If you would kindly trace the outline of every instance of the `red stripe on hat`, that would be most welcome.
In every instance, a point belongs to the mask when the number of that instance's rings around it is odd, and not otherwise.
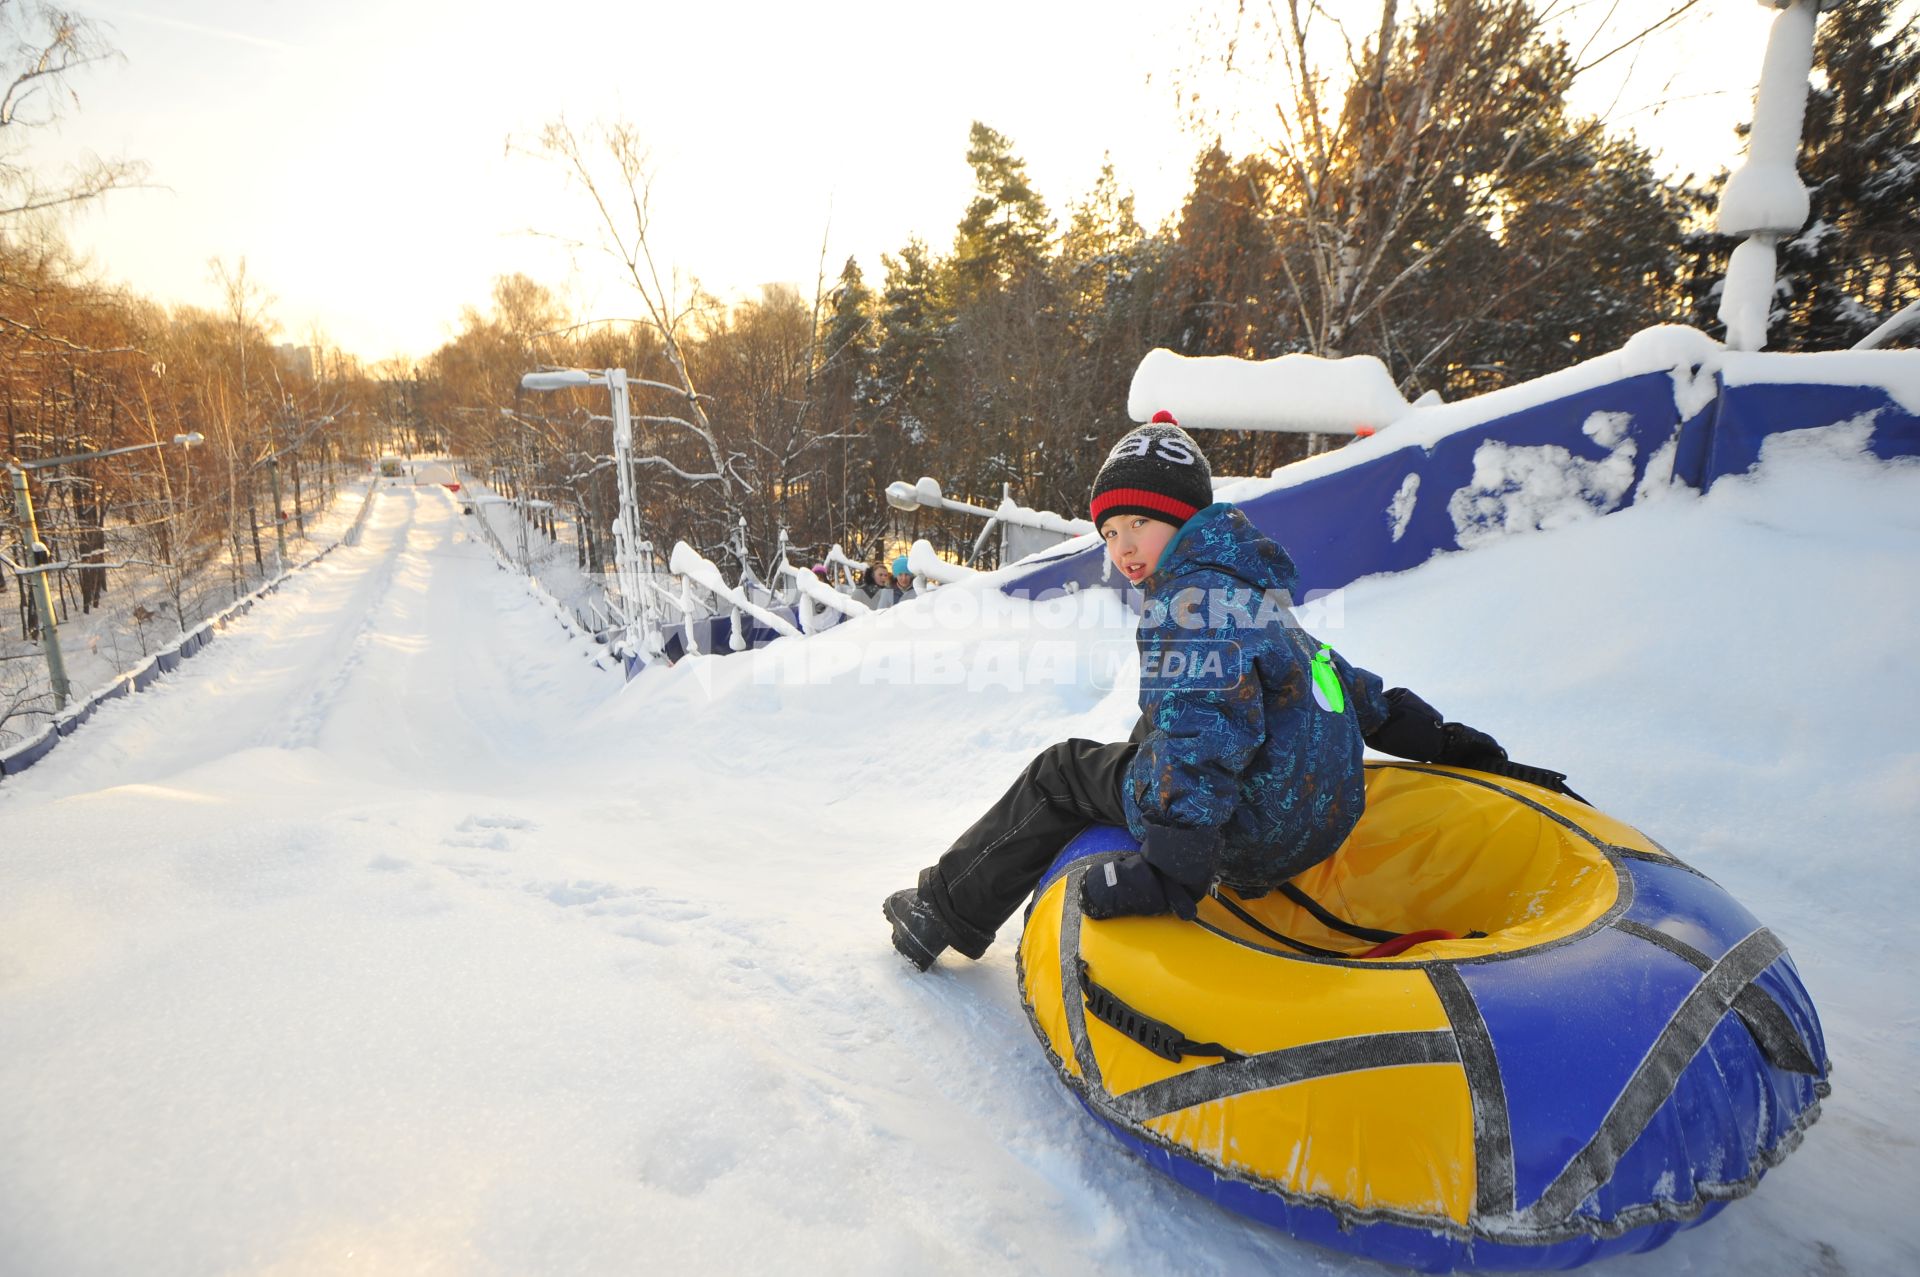
[[[1105,512],[1116,506],[1136,506],[1175,516],[1183,521],[1198,512],[1198,507],[1165,495],[1141,489],[1129,488],[1118,488],[1105,491],[1092,501],[1092,521],[1098,526]]]

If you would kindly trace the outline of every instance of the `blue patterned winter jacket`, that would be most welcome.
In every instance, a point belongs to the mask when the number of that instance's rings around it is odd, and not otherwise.
[[[1194,886],[1216,879],[1244,894],[1262,894],[1335,852],[1364,809],[1363,738],[1388,716],[1381,679],[1327,651],[1319,659],[1330,667],[1317,687],[1312,665],[1323,645],[1299,628],[1290,609],[1299,574],[1288,554],[1231,503],[1214,503],[1189,518],[1166,547],[1154,572],[1141,583],[1146,598],[1137,638],[1141,662],[1140,704],[1146,733],[1123,782],[1128,824],[1156,868]]]

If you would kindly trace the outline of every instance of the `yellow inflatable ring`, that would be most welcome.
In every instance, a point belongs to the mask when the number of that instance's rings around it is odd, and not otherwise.
[[[1160,1169],[1231,1208],[1314,1241],[1421,1269],[1565,1267],[1604,1254],[1650,1247],[1751,1189],[1817,1115],[1829,1071],[1817,1016],[1781,944],[1726,893],[1639,832],[1574,799],[1522,782],[1418,764],[1368,764],[1366,814],[1341,851],[1278,892],[1253,900],[1222,892],[1202,901],[1198,918],[1084,919],[1078,907],[1080,875],[1136,845],[1122,831],[1095,826],[1064,852],[1034,895],[1019,948],[1019,988],[1036,1032],[1063,1080],[1101,1120]],[[1433,930],[1457,933],[1375,959],[1381,936]]]

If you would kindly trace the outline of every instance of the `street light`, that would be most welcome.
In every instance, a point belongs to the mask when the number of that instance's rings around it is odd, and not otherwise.
[[[618,373],[624,381],[624,369],[617,369],[595,372],[573,369],[534,372],[523,375],[521,383],[524,389],[542,392],[553,391],[595,384],[595,377],[602,379],[598,384],[611,384],[613,374]]]
[[[615,561],[621,595],[631,615],[627,619],[630,630],[638,616],[644,645],[648,623],[647,604],[641,594],[639,555],[641,544],[633,475],[632,427],[628,401],[629,379],[623,367],[600,370],[564,369],[545,370],[524,374],[520,383],[525,390],[547,392],[597,385],[608,388],[612,409],[615,466],[618,491],[618,514],[614,525]]]
[[[173,445],[190,448],[205,441],[199,431],[174,435],[170,441],[157,441],[111,449],[26,461],[11,458],[5,463],[12,480],[14,504],[27,530],[29,565],[14,565],[17,576],[29,578],[42,630],[44,649],[55,699],[55,712],[66,707],[71,692],[59,643],[58,630],[46,577],[47,573],[64,569],[66,564],[52,563],[50,548],[41,540],[27,478],[29,472],[77,462],[126,454]]]
[[[1012,526],[1045,533],[1064,539],[1095,532],[1094,524],[1086,520],[1064,518],[1050,512],[1027,509],[1012,502],[1009,489],[1003,486],[1003,497],[999,508],[992,509],[947,497],[936,479],[924,476],[915,483],[896,481],[887,486],[884,495],[891,508],[905,512],[927,509],[976,515],[987,520],[973,546],[968,562],[977,559],[987,537],[996,526]]]

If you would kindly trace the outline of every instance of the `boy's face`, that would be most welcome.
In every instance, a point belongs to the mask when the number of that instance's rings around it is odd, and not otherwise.
[[[1175,525],[1139,514],[1119,513],[1104,519],[1099,530],[1105,544],[1108,556],[1129,582],[1137,584],[1154,571],[1166,546],[1179,530]]]

